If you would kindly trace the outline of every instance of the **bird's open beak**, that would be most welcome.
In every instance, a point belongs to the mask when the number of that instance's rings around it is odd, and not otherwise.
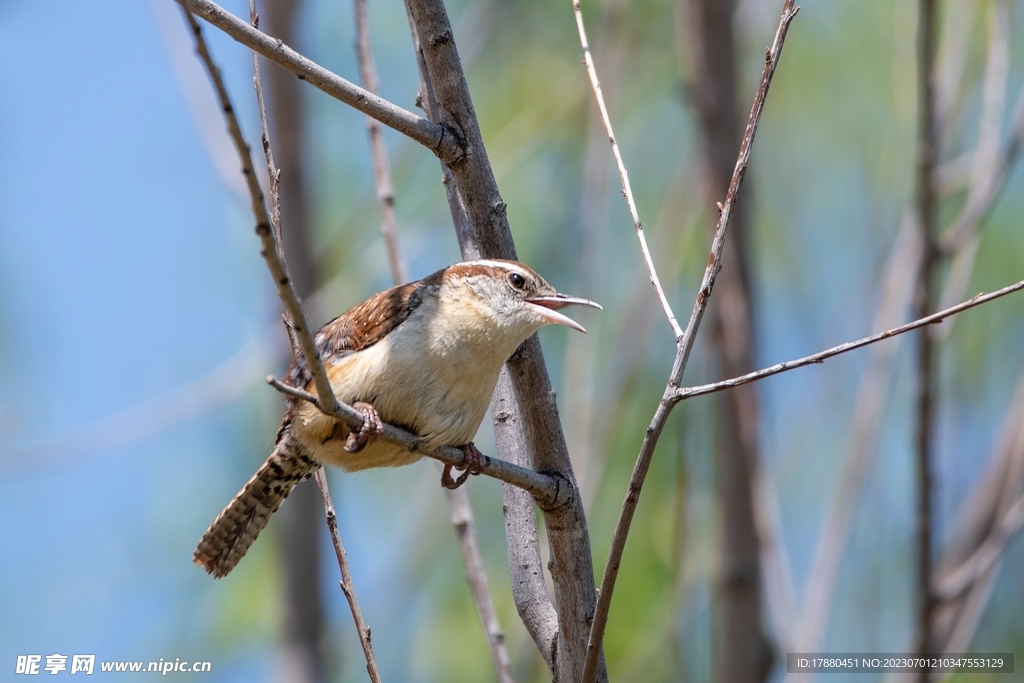
[[[595,302],[586,299],[574,297],[562,294],[557,294],[553,296],[536,297],[525,300],[529,303],[534,305],[536,311],[550,323],[564,325],[578,331],[586,333],[585,329],[575,321],[558,312],[559,309],[572,305],[582,305],[603,310],[601,306]]]

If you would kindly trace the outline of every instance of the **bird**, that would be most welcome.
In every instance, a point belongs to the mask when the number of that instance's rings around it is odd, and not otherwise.
[[[517,261],[489,259],[456,263],[425,278],[380,292],[323,326],[313,337],[335,396],[364,415],[363,426],[357,431],[321,412],[312,403],[287,395],[285,412],[270,456],[208,528],[194,551],[193,561],[217,579],[227,575],[239,562],[293,488],[326,463],[350,472],[371,468],[408,465],[423,456],[378,437],[385,422],[419,435],[423,449],[451,446],[462,449],[468,466],[456,480],[451,477],[451,466],[446,466],[440,482],[447,488],[458,488],[471,473],[478,473],[483,457],[472,441],[484,417],[503,364],[525,340],[546,324],[558,324],[586,333],[582,326],[558,311],[566,306],[577,305],[602,308],[589,300],[559,293],[531,268]],[[301,353],[295,353],[284,383],[314,393],[312,377]]]

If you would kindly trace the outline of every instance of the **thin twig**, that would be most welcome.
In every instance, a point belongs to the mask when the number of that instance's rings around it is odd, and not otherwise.
[[[228,125],[228,129],[240,158],[250,193],[252,209],[257,221],[256,232],[261,241],[261,252],[274,279],[277,290],[291,321],[291,328],[298,342],[312,377],[317,394],[291,394],[312,402],[322,412],[356,430],[362,427],[363,416],[350,406],[339,402],[332,390],[311,334],[307,320],[274,239],[262,191],[256,178],[249,147],[245,141],[219,71],[209,54],[199,26],[187,10],[186,14],[196,40],[197,51],[206,66],[219,97]],[[486,457],[481,473],[524,488],[530,492],[542,507],[558,507],[573,497],[572,488],[558,478],[518,467],[497,459]],[[460,468],[464,467],[465,456],[460,450],[447,447],[429,451],[422,449],[420,437],[386,424],[382,437],[411,450]]]
[[[604,100],[600,84],[589,46],[583,21],[580,0],[573,0],[574,13],[584,57],[583,62],[592,86],[599,110],[601,119],[608,134],[608,138],[622,185],[622,192],[628,206],[640,246],[643,258],[649,277],[677,341],[681,339],[683,332],[673,312],[662,287],[649,250],[632,192],[627,171],[623,162]]]
[[[477,538],[471,506],[465,487],[452,490],[445,489],[452,521],[460,551],[466,570],[466,575],[477,611],[482,624],[495,671],[499,683],[514,683],[510,666],[510,659],[505,643],[505,638],[490,593]]]
[[[630,527],[656,445],[675,402],[672,397],[681,381],[695,337],[712,291],[718,270],[729,220],[749,159],[750,151],[770,84],[779,60],[789,26],[799,9],[794,6],[794,0],[784,0],[780,19],[773,43],[766,53],[766,62],[744,134],[725,202],[722,206],[712,245],[712,251],[689,323],[682,337],[677,342],[677,350],[668,384],[648,428],[635,464],[612,539],[591,627],[583,683],[594,683],[600,651],[615,584]]]
[[[840,345],[802,358],[784,362],[738,377],[710,384],[678,389],[672,395],[672,400],[677,401],[733,388],[804,366],[821,363],[830,358],[928,325],[940,323],[946,318],[972,308],[1024,289],[1024,280],[988,294],[980,293],[971,299],[951,307],[893,329]]]
[[[564,504],[572,497],[572,487],[557,477],[539,473],[494,457],[484,456],[480,473],[522,488],[533,495],[539,506],[556,508]],[[464,453],[460,449],[444,446],[429,450],[424,447],[422,438],[399,427],[384,423],[382,432],[378,437],[399,445],[411,451],[463,470],[466,466]],[[295,398],[309,402],[325,413],[317,396],[296,387],[288,385],[269,375],[266,382],[279,391]],[[341,403],[345,412],[335,417],[353,429],[358,429],[361,424],[349,420],[346,416],[348,411],[355,411],[349,405]]]
[[[673,371],[672,381],[678,385],[682,378],[698,330],[712,292],[717,274],[721,268],[721,259],[730,218],[737,199],[739,189],[746,172],[752,144],[760,119],[766,96],[776,68],[790,23],[799,11],[799,6],[794,7],[794,0],[785,0],[781,18],[772,46],[767,50],[764,70],[743,137],[737,160],[724,203],[719,206],[720,214],[712,242],[712,249],[695,304],[682,339],[678,344],[681,354]]]
[[[184,0],[185,14],[194,36],[197,53],[203,62],[215,89],[226,121],[229,134],[238,154],[249,191],[252,211],[256,219],[255,231],[261,242],[261,253],[274,280],[278,295],[284,305],[291,322],[291,328],[299,344],[313,380],[319,400],[317,405],[324,413],[352,424],[357,416],[361,425],[362,416],[354,409],[342,407],[332,390],[314,341],[304,312],[274,238],[264,196],[259,184],[252,160],[250,147],[245,140],[220,73],[208,50],[199,25],[191,13],[193,0]]]
[[[367,663],[367,670],[372,683],[380,683],[381,679],[375,660],[371,643],[371,632],[364,622],[359,605],[347,560],[347,556],[338,531],[337,519],[327,484],[325,471],[322,467],[316,471],[315,477],[321,492],[326,516],[342,577],[340,586],[349,604],[353,619]]]
[[[409,280],[408,269],[402,256],[394,207],[395,199],[387,150],[380,124],[371,116],[367,116],[367,129],[369,137],[379,206],[381,215],[381,232],[393,281],[396,285],[403,284]],[[379,95],[379,82],[373,56],[368,13],[365,0],[353,0],[356,34],[356,51],[363,87],[375,95]]]
[[[261,139],[267,165],[271,202],[270,219],[273,230],[278,252],[284,254],[281,230],[280,195],[279,188],[280,172],[275,163],[270,138],[264,95],[259,55],[254,51],[252,55],[254,74],[253,80],[261,128]],[[259,17],[256,11],[255,0],[249,0],[250,22],[253,28],[258,30]]]
[[[297,295],[286,272],[280,214],[279,172],[274,162],[264,99],[259,57],[256,53],[252,54],[254,74],[253,80],[261,126],[262,145],[267,165],[272,211],[267,217],[263,195],[257,194],[258,184],[252,164],[250,149],[242,137],[241,130],[219,75],[203,43],[200,29],[185,5],[186,13],[196,36],[197,46],[204,54],[204,60],[215,83],[232,138],[242,160],[243,170],[250,192],[257,223],[257,232],[263,243],[262,252],[273,274],[275,260],[284,277],[277,277],[279,297],[286,303],[287,312],[284,319],[289,336],[292,354],[297,362],[300,352],[309,360],[315,360],[316,370],[323,373],[319,358],[314,358],[305,352],[306,341],[315,350]],[[342,578],[340,585],[349,603],[367,664],[367,669],[372,683],[380,683],[380,678],[370,643],[370,632],[363,622],[350,573],[324,471],[321,467],[316,475],[322,498],[329,530],[336,552]],[[250,20],[255,30],[259,26],[254,0],[249,1]],[[287,298],[281,293],[281,287],[286,285],[295,302],[294,308],[287,305]],[[272,234],[268,240],[259,227],[269,220]],[[318,572],[309,573],[300,571],[301,578],[306,580],[319,578]],[[310,550],[300,540],[293,539],[301,550]],[[322,398],[324,383],[316,382],[316,387]],[[327,393],[333,396],[333,392],[326,382]],[[300,336],[303,331],[307,332],[305,340]],[[268,256],[268,251],[272,251],[274,258]],[[263,214],[256,210],[257,203]],[[313,638],[314,648],[318,638]]]
[[[187,3],[192,12],[223,31],[235,40],[289,71],[331,96],[376,119],[430,149],[444,162],[451,163],[466,155],[460,137],[443,125],[436,124],[377,96],[340,77],[296,52],[281,41],[259,31],[210,0],[174,0],[183,6]]]

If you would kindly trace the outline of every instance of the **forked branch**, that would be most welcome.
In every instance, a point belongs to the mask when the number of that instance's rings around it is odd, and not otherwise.
[[[461,159],[465,152],[461,139],[453,130],[430,121],[398,106],[348,81],[301,55],[280,41],[258,30],[210,0],[174,0],[196,15],[220,29],[237,41],[326,93],[420,143],[435,153],[445,164]]]
[[[773,43],[766,53],[765,65],[743,137],[738,156],[725,201],[720,207],[720,214],[712,244],[712,251],[688,325],[681,338],[677,338],[677,350],[667,387],[648,428],[633,470],[613,536],[601,584],[599,597],[590,631],[585,672],[583,678],[584,683],[591,683],[595,680],[600,650],[616,580],[630,527],[655,448],[671,411],[676,403],[673,396],[680,383],[718,272],[728,226],[737,195],[748,165],[751,147],[763,109],[766,96],[779,60],[789,26],[799,10],[794,4],[794,0],[785,0]]]
[[[988,294],[980,293],[971,299],[951,307],[893,329],[850,342],[798,359],[783,362],[748,374],[714,383],[692,387],[675,389],[671,397],[672,402],[676,402],[697,396],[713,393],[746,384],[812,364],[819,364],[830,358],[930,325],[942,323],[945,319],[974,307],[982,305],[1007,295],[1024,289],[1024,280]]]
[[[362,426],[362,415],[349,406],[339,402],[332,390],[314,342],[306,316],[293,286],[285,263],[277,247],[262,190],[258,182],[249,147],[245,140],[220,73],[209,52],[199,26],[190,12],[193,0],[181,0],[185,3],[186,15],[196,41],[197,51],[207,70],[224,114],[229,134],[239,156],[251,201],[251,208],[256,220],[256,232],[261,242],[261,253],[273,277],[277,291],[289,318],[291,329],[310,371],[316,392],[315,396],[291,387],[289,393],[293,396],[311,401],[324,413],[342,422],[356,431]],[[486,458],[482,473],[524,488],[530,492],[542,507],[557,507],[572,497],[572,487],[564,484],[556,477],[545,475],[492,458]],[[431,451],[422,449],[419,437],[385,424],[384,437],[413,451],[460,468],[465,467],[465,457],[459,449],[443,448]],[[275,388],[284,386],[277,382]]]

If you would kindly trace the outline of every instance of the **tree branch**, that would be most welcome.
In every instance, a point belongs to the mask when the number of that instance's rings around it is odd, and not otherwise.
[[[664,292],[650,253],[640,220],[626,169],[615,136],[603,96],[600,84],[587,39],[581,8],[580,0],[573,0],[573,7],[584,58],[583,62],[593,89],[602,122],[606,130],[614,159],[619,175],[623,194],[630,213],[640,246],[642,257],[650,279],[676,339],[680,339],[683,333]]]
[[[290,395],[312,402],[322,412],[344,423],[355,431],[361,428],[363,417],[355,409],[339,401],[331,389],[321,360],[315,346],[306,317],[293,287],[284,261],[276,247],[262,191],[256,178],[249,147],[244,138],[219,72],[207,49],[199,26],[188,11],[185,11],[197,42],[197,51],[205,64],[218,95],[228,126],[228,130],[238,152],[251,197],[251,207],[257,221],[256,232],[261,241],[261,252],[274,279],[278,293],[291,320],[291,327],[312,376],[317,395],[310,395],[291,386]],[[559,507],[574,498],[574,485],[568,485],[559,478],[520,468],[497,459],[486,457],[481,473],[523,487],[533,495],[541,507]],[[430,451],[421,449],[421,439],[413,434],[386,424],[382,436],[410,450],[463,469],[465,455],[457,449],[445,447]],[[277,389],[281,382],[270,382]],[[182,0],[189,4],[193,0]]]
[[[290,326],[306,360],[319,398],[317,404],[324,413],[353,425],[355,418],[359,420],[357,427],[362,423],[362,416],[352,408],[340,404],[333,392],[317,350],[304,312],[274,238],[270,218],[252,161],[251,151],[241,131],[240,126],[218,68],[213,61],[202,35],[200,27],[191,13],[193,0],[182,0],[185,14],[194,35],[197,53],[205,65],[218,97],[226,122],[229,134],[238,154],[249,192],[252,211],[256,220],[255,230],[261,242],[261,253],[273,277],[278,294],[290,319]]]
[[[923,318],[933,304],[935,284],[934,270],[937,264],[937,215],[934,173],[939,144],[936,123],[934,73],[938,13],[936,0],[918,0],[917,50],[919,130],[918,135],[916,196],[917,221],[923,245],[912,306],[914,317]],[[934,440],[932,432],[937,390],[935,375],[935,344],[931,335],[922,329],[916,336],[915,403],[916,422],[915,439],[917,490],[916,523],[917,551],[915,584],[917,641],[915,651],[922,657],[933,651],[931,624],[935,600],[931,590],[933,556],[933,496]],[[922,670],[918,678],[921,683],[928,683],[928,673]]]
[[[381,221],[380,229],[383,239],[388,262],[394,284],[399,285],[409,281],[408,269],[401,252],[394,206],[394,192],[387,150],[380,125],[373,117],[367,115],[367,131],[369,136]],[[356,34],[356,53],[363,85],[367,90],[375,95],[379,94],[379,81],[374,61],[366,0],[353,0]]]
[[[451,129],[431,122],[347,81],[296,52],[281,41],[257,30],[247,23],[209,0],[174,0],[183,6],[187,5],[194,14],[220,29],[234,39],[333,97],[372,117],[430,149],[445,163],[456,161],[465,155],[461,138]]]
[[[473,515],[465,487],[453,490],[445,489],[452,521],[473,599],[482,625],[497,678],[500,683],[514,683],[511,672],[509,655],[505,645],[504,635],[492,601],[478,544]]]
[[[367,670],[372,683],[380,683],[381,679],[375,660],[371,643],[371,634],[363,619],[353,584],[346,553],[340,538],[335,512],[328,488],[324,468],[320,467],[316,472],[315,477],[321,492],[327,521],[337,557],[342,577],[340,585],[349,605],[367,664]]]
[[[551,553],[550,572],[553,580],[558,617],[557,650],[553,672],[556,681],[578,681],[582,674],[589,627],[596,599],[591,549],[586,519],[558,416],[555,399],[537,335],[528,339],[505,365],[510,383],[500,383],[491,404],[493,416],[502,413],[520,421],[534,470],[554,474],[572,489],[572,498],[558,508],[542,507]],[[407,0],[410,22],[418,41],[426,104],[439,121],[459,131],[466,141],[466,157],[448,166],[454,183],[446,179],[449,200],[463,257],[517,258],[505,211],[484,146],[447,14],[442,0]],[[511,450],[521,444],[499,423],[494,431],[499,452],[504,460],[514,461],[517,455]],[[536,641],[540,630],[530,631]],[[436,99],[437,107],[431,107],[430,99]]]
[[[477,538],[472,508],[465,488],[444,490],[467,578],[499,683],[513,683],[510,667],[510,660],[489,589]],[[394,209],[394,193],[387,151],[380,126],[374,119],[367,117],[367,123],[378,198],[381,212],[381,231],[394,284],[399,285],[408,281],[408,269],[401,252]],[[371,42],[371,36],[366,0],[353,0],[356,31],[356,51],[362,80],[367,89],[377,94],[379,86]],[[533,501],[526,492],[521,492],[533,506]]]
[[[510,463],[498,458],[485,456],[480,473],[522,488],[533,496],[538,505],[558,507],[565,504],[573,496],[572,487],[561,481],[560,477],[542,474]],[[460,469],[466,469],[465,456],[460,449],[446,446],[430,450],[424,449],[422,438],[401,428],[385,423],[382,432],[378,437],[399,445],[411,452],[423,455]],[[266,382],[279,391],[297,399],[308,401],[327,414],[316,396],[293,386],[288,385],[269,375]],[[358,421],[347,418],[349,411],[356,412],[349,405],[340,403],[342,411],[332,416],[355,430],[360,429],[362,417]]]
[[[770,84],[779,60],[789,26],[799,9],[794,6],[794,0],[784,0],[781,16],[773,43],[766,53],[766,62],[744,134],[725,202],[722,207],[712,244],[712,251],[689,323],[682,337],[677,340],[677,350],[667,387],[648,428],[634,467],[613,536],[601,584],[598,601],[590,631],[586,667],[583,678],[583,683],[593,683],[597,672],[598,655],[607,622],[610,604],[629,530],[656,445],[670,413],[675,404],[672,397],[681,380],[718,271],[728,225],[737,194],[748,164],[750,151]]]
[[[540,550],[534,501],[520,489],[506,484],[502,488],[507,550],[513,599],[521,619],[547,666],[553,673],[558,670],[559,619],[548,592]],[[515,407],[515,395],[507,367],[500,373],[492,408],[495,434],[515,464],[527,467],[529,448],[521,413]]]
[[[254,75],[253,80],[256,97],[261,129],[261,141],[265,157],[269,179],[269,187],[271,199],[270,221],[273,230],[278,252],[284,254],[281,230],[280,196],[279,189],[280,171],[276,166],[271,143],[264,96],[260,63],[258,54],[253,51],[252,56]],[[255,8],[255,0],[250,0],[250,21],[253,28],[258,30],[258,15]]]
[[[673,402],[729,389],[808,365],[819,364],[832,357],[930,325],[941,323],[948,317],[1024,289],[1024,280],[988,294],[980,293],[971,299],[951,307],[893,329],[840,345],[802,358],[784,362],[738,377],[710,384],[678,389],[672,394]]]

